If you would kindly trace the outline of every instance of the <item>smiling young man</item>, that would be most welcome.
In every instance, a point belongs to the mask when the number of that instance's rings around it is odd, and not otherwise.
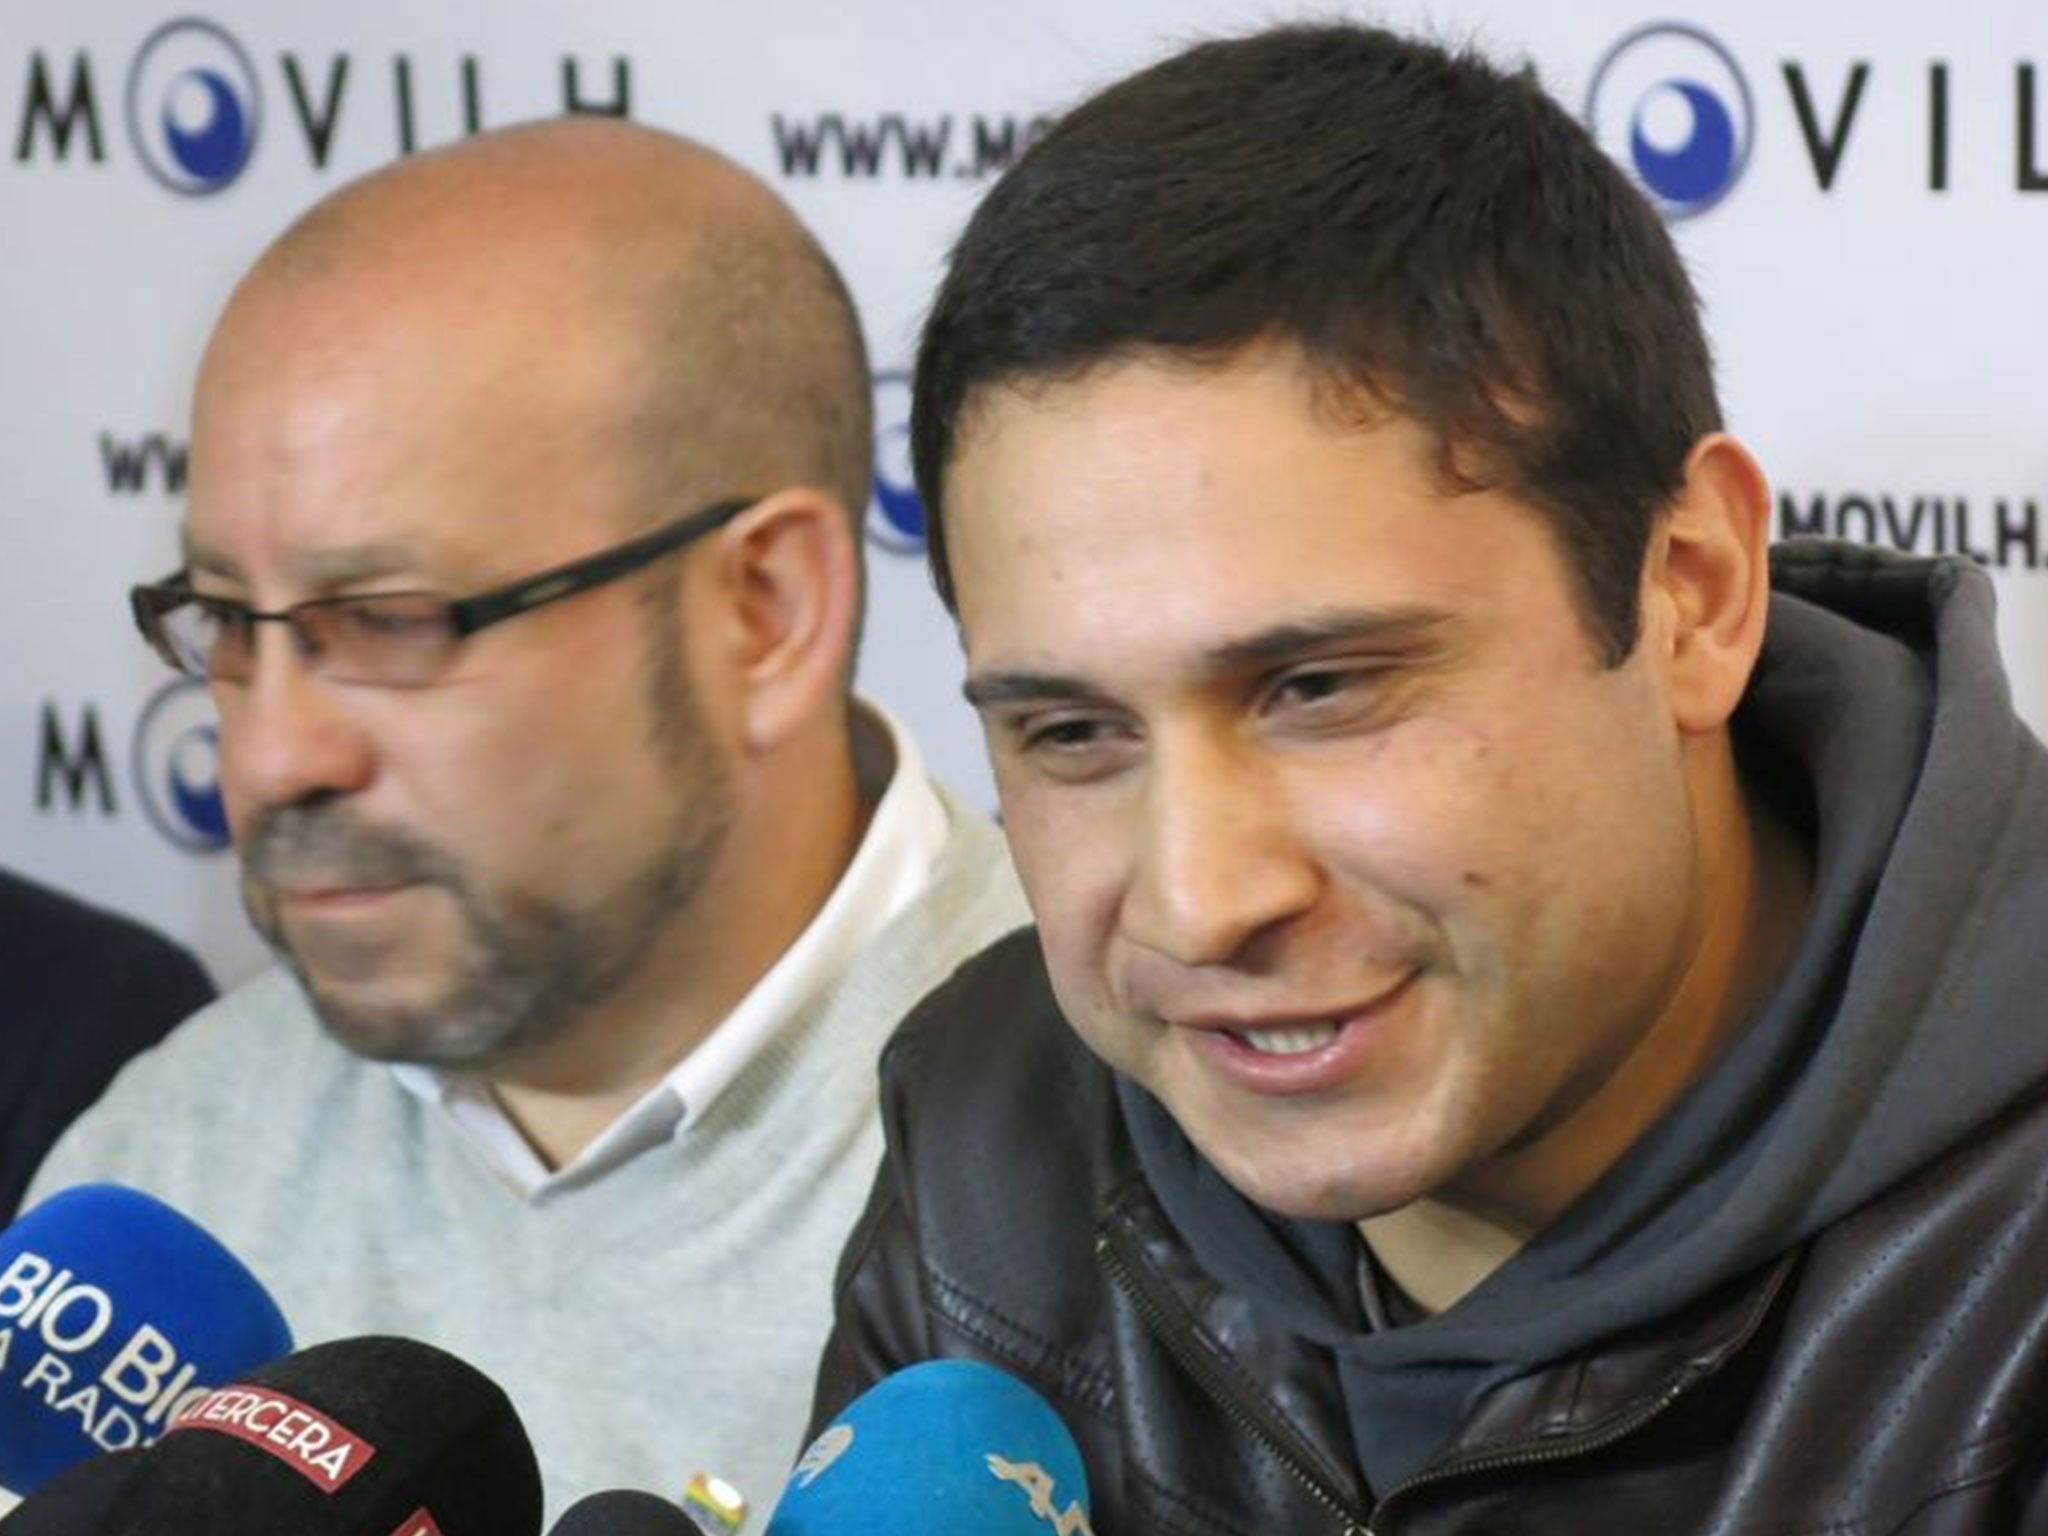
[[[931,783],[908,736],[849,690],[860,600],[858,520],[869,489],[870,388],[857,318],[825,253],[761,183],[705,148],[621,122],[561,121],[493,132],[383,170],[320,203],[278,240],[237,288],[201,364],[182,570],[134,594],[141,628],[170,663],[206,681],[218,710],[221,778],[251,917],[282,959],[128,1072],[42,1169],[39,1188],[109,1177],[151,1190],[209,1226],[270,1286],[301,1343],[372,1332],[417,1336],[457,1352],[507,1388],[534,1439],[554,1509],[604,1486],[672,1491],[702,1469],[769,1503],[799,1447],[809,1370],[829,1322],[828,1274],[879,1158],[873,1061],[890,1027],[958,961],[1024,917],[997,833]]]
[[[884,1063],[890,1157],[842,1266],[839,1325],[819,1378],[818,1421],[883,1371],[932,1354],[992,1358],[1050,1395],[1084,1446],[1103,1532],[2048,1531],[2040,1474],[2048,1430],[2048,1046],[2034,1013],[2048,983],[2048,779],[2040,746],[2010,713],[1981,571],[1828,546],[1767,550],[1769,495],[1755,462],[1723,429],[1692,290],[1655,214],[1529,79],[1376,30],[1294,28],[1192,49],[1076,107],[990,194],[958,246],[920,349],[913,437],[939,583],[956,612],[1015,857],[1038,925],[967,967],[908,1021]]]

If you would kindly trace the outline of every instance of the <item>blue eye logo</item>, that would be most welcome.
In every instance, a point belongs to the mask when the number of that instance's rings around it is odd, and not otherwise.
[[[866,520],[867,537],[873,544],[894,554],[920,555],[925,547],[926,516],[910,466],[910,376],[900,370],[878,375],[874,383],[875,469],[872,494]]]
[[[219,781],[217,721],[206,687],[196,680],[181,679],[164,686],[146,705],[135,732],[133,769],[138,795],[151,822],[166,839],[189,852],[214,853],[229,847],[230,835]]]
[[[203,196],[221,191],[240,176],[254,148],[260,123],[260,100],[257,77],[246,53],[228,33],[204,19],[184,18],[170,22],[153,33],[139,51],[129,73],[126,100],[128,128],[137,153],[157,181],[182,195]]]
[[[1585,123],[1603,149],[1627,169],[1666,219],[1683,219],[1705,212],[1725,197],[1742,176],[1750,156],[1754,120],[1753,102],[1746,79],[1730,53],[1708,34],[1682,23],[1660,22],[1637,29],[1614,46],[1595,70],[1584,113]]]

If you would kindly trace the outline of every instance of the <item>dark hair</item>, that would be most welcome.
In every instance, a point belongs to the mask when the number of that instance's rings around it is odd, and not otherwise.
[[[1639,569],[1655,515],[1678,491],[1691,445],[1721,422],[1696,297],[1660,219],[1583,129],[1526,74],[1506,74],[1480,58],[1362,26],[1296,26],[1194,47],[1109,87],[1064,115],[993,188],[964,231],[923,332],[916,367],[911,443],[940,597],[953,606],[944,532],[944,474],[978,390],[1078,376],[1094,365],[1147,349],[1220,364],[1257,340],[1295,344],[1343,399],[1402,410],[1436,434],[1449,484],[1497,486],[1525,498],[1548,519],[1577,578],[1588,628],[1611,662],[1634,648]]]

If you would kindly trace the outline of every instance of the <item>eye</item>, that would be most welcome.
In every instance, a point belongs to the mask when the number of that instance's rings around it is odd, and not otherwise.
[[[1114,772],[1129,759],[1136,745],[1134,734],[1126,724],[1113,715],[1093,712],[1047,711],[994,722],[1006,754],[1032,771],[1060,782],[1084,782]]]
[[[447,602],[430,592],[365,596],[307,605],[299,611],[310,649],[335,680],[391,687],[419,686],[437,679],[448,667],[459,640]]]
[[[1028,750],[1066,752],[1082,750],[1095,743],[1103,732],[1103,721],[1086,718],[1057,719],[1030,727],[1022,733],[1023,743]]]
[[[1353,660],[1314,663],[1290,669],[1272,680],[1261,700],[1261,711],[1283,723],[1293,723],[1312,729],[1343,729],[1376,724],[1391,712],[1397,692],[1398,670],[1384,663]]]
[[[216,639],[238,645],[247,644],[253,629],[251,609],[244,603],[231,599],[203,594],[194,594],[191,601],[199,619],[213,630]]]
[[[375,643],[404,642],[415,639],[434,639],[446,634],[450,628],[446,603],[431,597],[395,596],[362,598],[334,604],[329,613],[330,621],[345,630],[349,638]]]
[[[1332,668],[1299,671],[1282,678],[1273,688],[1273,696],[1278,702],[1305,705],[1313,705],[1343,694],[1346,690],[1362,681],[1353,671]]]
[[[214,622],[221,622],[229,615],[239,612],[248,612],[247,605],[229,597],[208,593],[192,592],[186,599]]]

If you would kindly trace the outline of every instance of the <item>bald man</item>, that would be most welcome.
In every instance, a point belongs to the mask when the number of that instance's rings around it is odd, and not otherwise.
[[[125,1076],[43,1167],[36,1190],[109,1177],[153,1191],[215,1230],[272,1289],[302,1342],[376,1331],[416,1335],[462,1354],[507,1387],[536,1442],[553,1510],[601,1486],[674,1492],[701,1470],[768,1504],[797,1452],[835,1257],[878,1161],[873,1059],[892,1024],[963,957],[1023,920],[998,834],[929,782],[914,746],[881,710],[848,695],[861,594],[858,529],[870,476],[869,384],[856,316],[826,255],[764,186],[704,148],[619,122],[567,121],[492,133],[379,172],[318,205],[266,251],[229,301],[200,367],[182,568],[134,595],[142,631],[171,664],[207,681],[219,711],[221,773],[250,915],[284,964],[209,1009]]]

